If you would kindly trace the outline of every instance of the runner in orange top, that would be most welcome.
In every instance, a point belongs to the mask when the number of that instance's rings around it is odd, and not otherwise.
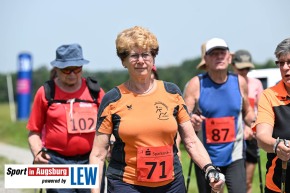
[[[263,91],[259,101],[258,110],[258,114],[254,129],[256,129],[256,135],[259,146],[267,152],[267,159],[266,169],[267,167],[265,193],[281,192],[282,161],[288,162],[286,181],[286,188],[285,192],[290,192],[290,169],[289,165],[290,153],[290,149],[287,145],[290,139],[290,128],[289,124],[290,116],[290,38],[288,38],[279,43],[275,51],[275,54],[277,59],[276,64],[280,69],[282,80],[276,85]]]
[[[151,73],[159,47],[155,35],[141,27],[136,26],[125,30],[119,34],[116,41],[117,53],[124,67],[128,69],[129,75],[129,80],[107,92],[101,103],[98,118],[97,130],[93,149],[90,156],[90,163],[95,164],[100,164],[101,169],[108,150],[110,136],[113,134],[116,140],[114,144],[110,161],[106,174],[108,181],[108,193],[122,192],[139,193],[167,192],[176,193],[185,192],[185,185],[180,162],[177,153],[176,138],[178,130],[190,157],[202,168],[204,168],[206,178],[210,180],[210,184],[215,192],[219,191],[224,183],[222,175],[212,166],[211,161],[205,149],[200,141],[195,134],[183,99],[180,90],[175,84],[154,79],[151,78]],[[99,192],[95,188],[92,192]]]

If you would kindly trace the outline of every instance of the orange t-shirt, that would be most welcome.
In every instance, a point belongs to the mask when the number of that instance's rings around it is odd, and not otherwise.
[[[174,84],[161,81],[157,81],[157,88],[152,93],[141,95],[133,93],[126,88],[123,84],[113,89],[106,94],[100,106],[98,117],[98,123],[97,130],[102,133],[115,135],[116,141],[112,153],[111,160],[107,170],[107,175],[109,178],[120,179],[130,184],[153,187],[165,185],[172,181],[176,175],[182,175],[182,169],[177,154],[177,150],[175,142],[179,124],[190,120],[179,88]]]
[[[280,81],[278,84],[268,89],[264,90],[259,100],[258,109],[258,115],[253,129],[255,132],[256,125],[263,123],[267,123],[273,127],[273,132],[274,133],[270,134],[273,138],[277,138],[290,140],[289,118],[290,116],[290,96],[288,96],[287,92],[284,85],[283,81]],[[281,180],[281,175],[282,171],[281,167],[282,161],[273,153],[267,153],[267,158],[268,158],[266,166],[267,170],[266,177],[266,184],[267,188],[276,192],[280,192]],[[290,184],[286,183],[286,193],[290,188]],[[288,165],[287,172],[288,173],[290,172],[290,168]]]

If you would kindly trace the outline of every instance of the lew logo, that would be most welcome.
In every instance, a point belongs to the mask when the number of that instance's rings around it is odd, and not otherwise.
[[[61,164],[53,165],[46,164],[40,165],[35,165],[31,164],[29,165],[25,165],[7,164],[4,171],[5,177],[5,188],[9,189],[10,188],[45,188],[87,188],[85,189],[94,188],[99,188],[99,165],[86,164],[72,165],[59,165]]]
[[[98,182],[98,168],[96,167],[75,167],[77,168],[72,167],[70,171],[71,171],[71,185],[94,185],[95,187],[97,180]]]

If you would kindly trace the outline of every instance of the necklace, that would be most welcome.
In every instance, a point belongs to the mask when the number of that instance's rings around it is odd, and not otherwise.
[[[150,92],[153,88],[155,83],[155,81],[153,81],[153,82],[149,88],[145,91],[143,92],[139,92],[134,89],[133,88],[130,81],[128,81],[127,84],[127,88],[132,91],[138,94],[146,94]]]

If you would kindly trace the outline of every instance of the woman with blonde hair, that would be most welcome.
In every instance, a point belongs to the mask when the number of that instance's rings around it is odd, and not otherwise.
[[[185,192],[185,185],[178,153],[176,142],[177,133],[179,132],[184,143],[186,149],[191,157],[200,167],[204,169],[206,177],[214,191],[219,191],[224,183],[222,180],[223,177],[213,165],[205,149],[200,141],[195,134],[180,90],[175,84],[151,78],[151,74],[159,48],[158,41],[154,34],[142,27],[136,26],[125,30],[119,34],[116,40],[117,55],[120,59],[122,64],[128,71],[129,75],[129,79],[125,82],[109,91],[102,100],[98,114],[98,122],[94,145],[93,149],[90,156],[90,164],[99,164],[102,169],[109,145],[110,136],[114,134],[115,140],[111,157],[106,174],[108,181],[108,192],[111,193],[119,192],[142,193],[164,192],[177,193]],[[103,171],[100,171],[101,178]]]

